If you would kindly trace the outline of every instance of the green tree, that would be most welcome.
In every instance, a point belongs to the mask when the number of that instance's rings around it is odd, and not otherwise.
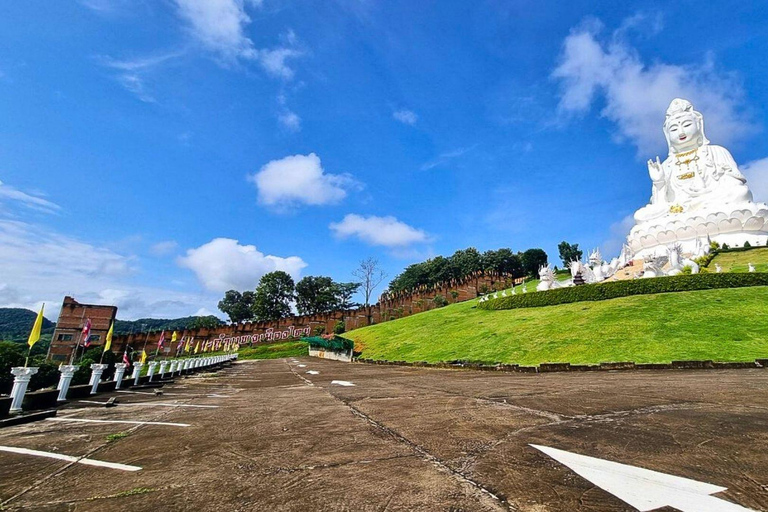
[[[534,278],[538,276],[538,271],[541,266],[547,265],[548,259],[546,252],[539,248],[531,248],[522,253],[521,257],[523,270],[526,275]]]
[[[349,282],[347,283],[334,283],[334,294],[336,298],[336,309],[346,310],[358,307],[359,305],[351,300],[353,295],[358,292],[362,285],[362,283]]]
[[[223,325],[223,323],[220,319],[213,315],[208,315],[206,316],[198,316],[194,318],[190,326],[191,329],[199,329],[203,328],[208,329],[214,329]],[[252,312],[246,320],[250,320],[253,316]]]
[[[236,290],[228,290],[225,294],[224,298],[218,304],[219,310],[228,315],[231,323],[239,323],[253,318],[253,310],[255,293],[251,291],[246,291],[242,293]]]
[[[253,308],[254,316],[257,320],[276,320],[288,316],[291,311],[290,305],[294,298],[294,293],[295,287],[294,282],[290,275],[283,271],[275,271],[266,274],[262,277],[256,289]]]
[[[472,247],[462,250],[458,250],[449,258],[453,269],[452,276],[456,279],[461,279],[477,271],[483,270],[483,263],[481,255],[474,247]]]
[[[558,246],[559,255],[566,269],[572,261],[580,261],[584,252],[580,250],[578,244],[571,244],[563,240]]]
[[[506,274],[516,278],[525,275],[520,255],[513,253],[511,249],[507,248],[502,248],[496,251],[490,250],[483,253],[483,266],[486,271],[493,271],[502,274]]]
[[[23,366],[26,354],[24,350],[27,346],[7,341],[0,341],[0,394],[7,394],[11,391],[14,378],[10,372],[12,367]]]
[[[295,293],[296,307],[300,315],[307,315],[331,312],[337,308],[336,284],[330,277],[322,276],[306,276],[297,283],[295,287]]]

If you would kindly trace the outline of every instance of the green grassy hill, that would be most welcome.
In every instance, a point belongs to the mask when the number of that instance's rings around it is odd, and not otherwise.
[[[754,264],[757,272],[768,272],[768,248],[761,247],[751,249],[746,251],[722,252],[716,255],[708,266],[710,271],[715,271],[715,265],[719,263],[725,272],[748,272],[748,263]]]
[[[575,364],[590,364],[615,361],[632,361],[644,363],[708,359],[720,361],[748,361],[768,356],[768,286],[657,294],[627,297],[599,302],[582,302],[555,306],[497,311],[476,310],[476,299],[400,319],[351,331],[344,335],[356,341],[356,350],[363,349],[362,357],[373,359],[438,362],[458,359],[535,365],[545,362],[569,362]]]

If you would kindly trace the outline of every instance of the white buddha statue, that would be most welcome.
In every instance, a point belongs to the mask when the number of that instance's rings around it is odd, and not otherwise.
[[[648,161],[649,174],[653,184],[650,203],[633,214],[636,222],[628,238],[628,242],[636,257],[641,257],[659,252],[660,247],[679,242],[688,253],[692,252],[695,245],[707,236],[718,242],[739,246],[746,242],[763,245],[768,237],[768,206],[763,203],[753,203],[751,193],[730,152],[725,148],[711,144],[705,135],[703,117],[686,99],[674,99],[667,110],[663,129],[669,148],[668,156],[663,162],[658,158]]]

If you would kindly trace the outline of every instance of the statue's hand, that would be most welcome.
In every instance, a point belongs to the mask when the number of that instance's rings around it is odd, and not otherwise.
[[[664,172],[660,161],[658,155],[655,160],[648,160],[648,164],[647,162],[650,177],[653,182],[663,181],[664,176]]]

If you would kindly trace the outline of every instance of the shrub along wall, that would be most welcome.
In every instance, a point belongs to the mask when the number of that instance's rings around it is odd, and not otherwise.
[[[538,307],[584,301],[597,301],[635,295],[726,288],[757,286],[768,286],[768,273],[709,273],[705,274],[686,275],[607,282],[556,289],[543,292],[530,293],[492,299],[479,303],[477,308],[491,310],[500,310],[533,307]]]

